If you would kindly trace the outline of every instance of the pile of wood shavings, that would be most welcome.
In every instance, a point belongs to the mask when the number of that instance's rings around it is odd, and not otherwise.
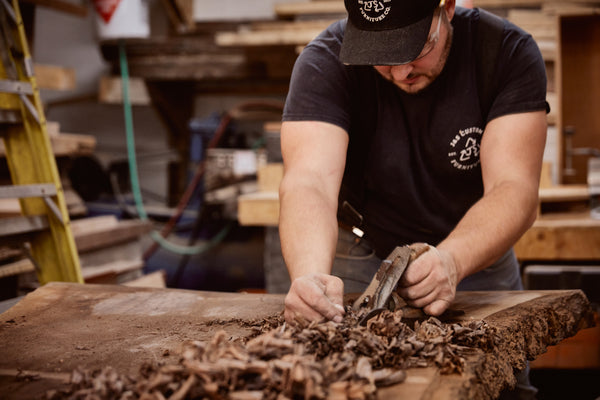
[[[246,340],[229,340],[226,331],[218,331],[209,342],[194,342],[187,345],[178,364],[161,366],[145,365],[136,379],[119,375],[109,367],[94,372],[74,371],[69,389],[49,392],[47,399],[197,399],[330,399],[374,399],[378,387],[401,383],[406,377],[405,368],[436,366],[444,373],[462,373],[465,363],[464,356],[475,348],[487,351],[493,348],[495,333],[484,321],[474,321],[464,325],[442,323],[433,317],[421,323],[416,322],[413,330],[402,319],[402,312],[385,311],[367,322],[366,327],[356,325],[360,316],[349,311],[343,322],[306,323],[300,322],[293,326],[282,325]]]

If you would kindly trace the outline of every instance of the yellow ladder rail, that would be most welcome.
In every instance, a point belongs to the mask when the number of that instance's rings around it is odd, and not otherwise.
[[[44,113],[35,77],[22,18],[20,12],[18,0],[12,0],[12,6],[5,0],[0,0],[1,33],[0,92],[0,109],[5,123],[0,123],[0,135],[4,140],[7,161],[13,185],[4,187],[5,197],[10,195],[19,198],[22,214],[26,217],[43,216],[47,218],[48,228],[32,234],[30,242],[31,256],[35,262],[38,279],[41,284],[53,281],[83,282],[78,255],[73,235],[71,231],[69,217],[58,170],[48,135]]]

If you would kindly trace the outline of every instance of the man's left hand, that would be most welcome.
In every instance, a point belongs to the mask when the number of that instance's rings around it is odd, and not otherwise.
[[[412,262],[404,273],[398,285],[398,293],[406,301],[409,306],[421,308],[429,315],[438,316],[446,310],[454,299],[458,282],[458,273],[456,263],[452,255],[446,251],[432,247]]]

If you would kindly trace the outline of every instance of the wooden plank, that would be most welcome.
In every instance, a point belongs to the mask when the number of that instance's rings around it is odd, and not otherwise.
[[[322,32],[321,28],[312,28],[314,29],[294,30],[284,30],[258,31],[222,32],[215,34],[215,42],[220,46],[280,46],[284,45],[288,46],[305,45]]]
[[[544,0],[473,0],[474,7],[487,8],[502,8],[525,7],[523,8],[532,7],[539,7],[543,4]]]
[[[141,273],[141,269],[144,264],[141,259],[142,251],[141,244],[138,239],[141,234],[149,229],[148,224],[137,221],[119,221],[113,216],[100,216],[71,221],[71,226],[79,254],[82,276],[86,282],[121,283],[132,278],[137,278]],[[6,276],[33,271],[35,266],[27,259],[0,267],[0,276]]]
[[[77,248],[80,252],[86,252],[94,249],[103,248],[113,244],[127,242],[125,241],[136,239],[141,235],[149,232],[152,228],[151,223],[147,221],[135,220],[122,220],[114,228],[83,233],[75,237],[75,241]]]
[[[600,2],[582,2],[578,3],[570,2],[560,2],[556,1],[542,4],[542,9],[546,14],[553,15],[583,15],[600,14]]]
[[[570,261],[596,260],[600,259],[600,220],[592,219],[588,213],[581,214],[570,213],[566,214],[543,214],[535,221],[533,225],[519,240],[514,247],[517,257],[521,261],[565,260]]]
[[[346,10],[344,6],[344,2],[340,0],[331,0],[327,1],[315,1],[291,3],[279,3],[275,4],[274,9],[275,12],[278,17],[283,18],[311,15],[330,14],[337,14],[344,15],[346,14]]]
[[[38,86],[42,89],[60,90],[63,91],[76,89],[76,78],[75,69],[59,66],[40,64],[34,64],[34,72]]]
[[[547,114],[547,121],[548,125],[556,125],[558,110],[558,100],[556,94],[557,93],[549,92],[548,91],[546,99],[550,106],[550,113]],[[551,77],[547,78],[551,79]]]
[[[60,134],[60,123],[56,121],[47,121],[46,124],[46,129],[49,136],[54,136]]]
[[[122,80],[120,77],[110,76],[102,76],[99,82],[98,102],[112,104],[122,104]],[[147,105],[151,104],[151,100],[144,79],[132,77],[129,80],[129,98],[132,105]]]
[[[279,215],[279,201],[277,192],[258,192],[244,195],[238,196],[238,220],[241,225],[248,226],[277,226]]]
[[[74,217],[79,217],[87,215],[88,210],[84,202],[76,191],[70,188],[63,187],[64,191],[65,200],[69,216]]]
[[[121,260],[99,265],[86,267],[81,270],[85,283],[118,284],[123,283],[141,276],[142,275],[141,270],[144,264],[140,258],[139,260]]]
[[[65,372],[80,367],[91,369],[111,366],[121,373],[136,376],[143,362],[174,364],[179,359],[182,342],[192,340],[208,341],[217,330],[225,330],[229,338],[234,339],[249,335],[252,330],[250,322],[278,315],[283,308],[284,295],[203,292],[184,290],[127,287],[114,285],[82,285],[54,282],[36,290],[0,316],[0,342],[8,343],[0,360],[0,373],[10,374],[20,370],[39,371],[43,373]],[[483,399],[486,389],[501,387],[509,377],[500,371],[512,371],[512,363],[524,362],[525,357],[534,358],[545,350],[548,345],[557,343],[588,325],[591,312],[590,304],[580,290],[565,291],[493,292],[459,292],[452,307],[466,312],[460,320],[484,319],[497,330],[498,336],[509,339],[500,343],[500,354],[514,356],[511,361],[494,359],[480,352],[468,357],[464,375],[442,375],[434,368],[408,370],[407,382],[380,391],[379,398],[405,398],[426,400],[475,398],[469,395],[478,394]],[[57,387],[63,377],[40,375],[40,379],[33,381],[17,381],[13,379],[0,379],[0,389],[8,399],[41,398],[46,390]]]
[[[0,199],[0,218],[10,217],[14,217],[22,215],[21,211],[21,207],[18,199]]]
[[[283,167],[283,163],[268,163],[268,164],[258,169],[257,175],[259,191],[266,192],[278,192],[281,180],[282,180],[284,170]]]
[[[556,185],[539,189],[539,197],[541,202],[560,202],[571,201],[590,200],[590,195],[589,190],[587,185],[579,185],[575,184],[571,185]]]
[[[238,199],[238,219],[242,225],[256,225],[277,226],[279,215],[279,208],[278,189],[280,181],[283,175],[283,165],[278,166],[274,165],[267,168],[272,168],[272,171],[264,170],[264,189],[259,181],[259,192],[241,195]],[[541,203],[573,202],[589,200],[589,191],[587,185],[556,185],[549,187],[542,187],[538,190]]]
[[[35,272],[35,268],[29,259],[23,259],[17,261],[0,265],[0,278],[17,275],[25,273]]]
[[[124,283],[125,286],[136,287],[166,288],[166,270],[160,270],[142,276],[134,280]]]
[[[271,121],[265,123],[263,128],[266,133],[280,133],[281,129],[281,122],[275,122]]]
[[[531,34],[536,41],[544,40],[555,41],[557,40],[557,17],[545,13],[540,10],[522,9],[510,9],[508,12],[507,19]]]
[[[23,216],[2,218],[2,223],[0,226],[0,237],[4,236],[8,236],[38,232],[48,228],[48,218],[44,215],[42,216]]]
[[[55,157],[68,156],[88,155],[93,154],[97,143],[96,139],[93,135],[61,133],[58,135],[51,136],[50,139]]]
[[[337,21],[337,19],[315,19],[305,20],[283,21],[267,21],[253,22],[249,23],[249,30],[254,31],[297,31],[318,29],[323,30],[333,23]]]
[[[80,219],[71,221],[71,229],[74,236],[82,236],[91,234],[115,228],[118,224],[117,216],[111,215],[105,215]]]
[[[81,198],[79,196],[73,189],[68,188],[64,188],[64,193],[67,209],[70,216],[79,216],[87,214],[87,209]],[[19,203],[18,199],[0,199],[0,219],[4,217],[16,217],[22,215],[20,203]]]
[[[139,264],[142,254],[142,245],[139,237],[135,237],[126,241],[86,251],[79,251],[80,257],[81,268],[94,267],[115,262],[128,261],[134,261]]]
[[[0,247],[0,261],[11,259],[22,256],[23,253],[19,246],[14,248],[8,247]]]
[[[58,134],[49,135],[52,151],[55,157],[69,156],[86,155],[92,154],[96,146],[96,138],[92,135],[62,133]],[[3,142],[0,142],[0,157],[6,157],[6,152],[5,147]]]
[[[215,36],[215,42],[220,46],[262,46],[285,45],[303,46],[307,44],[331,24],[335,19],[320,19],[316,20],[257,22],[242,26],[235,32],[217,32]]]
[[[552,180],[552,167],[553,163],[544,161],[542,164],[542,168],[540,180],[540,189],[549,188],[553,187],[555,185],[554,184]]]

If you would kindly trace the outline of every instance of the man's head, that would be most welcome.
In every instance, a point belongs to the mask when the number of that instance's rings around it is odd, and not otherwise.
[[[373,65],[387,79],[409,93],[415,93],[426,87],[441,73],[450,49],[452,30],[449,22],[454,14],[455,0],[381,0],[344,0],[348,13],[348,21],[340,55],[340,59],[343,63],[353,65]]]

